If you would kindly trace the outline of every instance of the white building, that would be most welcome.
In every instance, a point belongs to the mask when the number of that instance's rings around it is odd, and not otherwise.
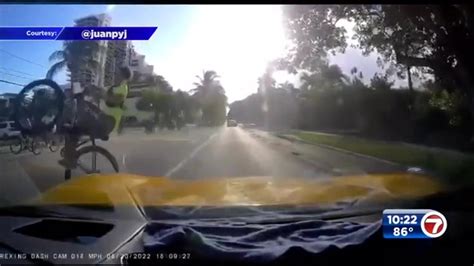
[[[130,57],[130,63],[129,65],[132,71],[135,72],[142,74],[148,75],[152,75],[154,70],[154,68],[152,65],[148,65],[145,61],[145,55],[141,55],[136,52],[132,49],[133,52]]]
[[[131,49],[132,45],[130,41],[110,41],[109,44],[109,49],[110,53],[109,54],[111,59],[106,61],[109,63],[106,67],[105,80],[106,78],[106,86],[115,84],[115,80],[117,80],[119,73],[118,69],[122,66],[129,66],[130,56]]]
[[[70,73],[75,82],[76,80],[80,82],[85,85],[88,84],[92,84],[100,87],[104,87],[105,68],[108,57],[107,49],[108,47],[108,40],[100,40],[96,42],[103,48],[94,55],[93,55],[95,60],[99,61],[99,65],[97,69],[87,70],[83,70],[79,73]],[[101,14],[99,15],[93,15],[82,18],[75,20],[75,27],[94,27],[111,26],[111,17],[106,14]]]
[[[147,64],[145,59],[145,55],[142,55],[135,51],[134,45],[130,45],[128,48],[127,59],[128,57],[128,64],[131,70],[135,73],[135,72],[141,74],[148,75],[152,75],[154,71],[154,67],[151,65]]]
[[[128,65],[133,73],[135,77],[133,82],[129,84],[129,92],[128,97],[125,102],[125,108],[124,117],[134,118],[138,121],[148,120],[153,118],[154,114],[151,112],[141,111],[136,108],[136,104],[140,98],[142,91],[152,88],[152,85],[148,84],[150,77],[154,75],[154,66],[147,64],[145,59],[145,55],[142,55],[135,51],[133,45],[129,45],[127,51],[126,56],[128,60]]]

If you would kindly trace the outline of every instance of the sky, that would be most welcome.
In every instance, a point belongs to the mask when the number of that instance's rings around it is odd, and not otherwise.
[[[147,41],[132,41],[138,53],[144,54],[147,63],[153,65],[156,74],[164,76],[174,88],[187,91],[193,88],[192,83],[197,81],[196,75],[202,75],[204,70],[216,70],[230,102],[242,99],[258,90],[257,79],[264,71],[268,61],[283,55],[286,42],[282,25],[281,7],[268,5],[235,5],[155,5],[43,5],[0,5],[0,26],[72,26],[75,19],[94,14],[107,13],[112,17],[112,26],[158,26],[157,32]],[[6,80],[21,84],[25,84],[45,76],[49,66],[54,62],[48,62],[48,57],[53,51],[61,49],[62,43],[58,41],[0,41],[0,79]],[[339,54],[330,58],[331,63],[337,63],[345,73],[349,74],[352,67],[356,66],[363,72],[366,82],[376,72],[381,72],[376,63],[376,54],[364,58],[358,49],[348,48],[345,54]],[[283,72],[278,72],[274,76],[278,83],[288,80],[298,86],[298,79]],[[0,83],[0,92],[18,92],[22,87]],[[65,72],[54,78],[60,85],[66,82]],[[351,34],[350,24],[346,23],[349,38]],[[406,81],[397,81],[396,85],[405,85]]]

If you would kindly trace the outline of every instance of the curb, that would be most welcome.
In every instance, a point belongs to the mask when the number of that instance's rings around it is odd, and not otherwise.
[[[277,137],[291,141],[294,141],[306,144],[313,145],[332,150],[344,153],[361,158],[374,160],[389,164],[396,166],[405,166],[391,161],[385,160],[380,158],[362,154],[346,150],[323,144],[314,143],[306,141],[298,137],[291,135],[274,134],[277,136]]]

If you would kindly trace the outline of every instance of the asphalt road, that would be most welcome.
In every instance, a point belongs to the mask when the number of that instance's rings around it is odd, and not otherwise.
[[[275,136],[267,132],[253,129],[245,129],[238,127],[199,128],[189,127],[179,131],[165,131],[148,135],[139,130],[128,129],[121,137],[113,137],[107,142],[98,143],[113,153],[119,163],[121,172],[150,176],[165,176],[177,179],[196,179],[217,177],[274,176],[284,178],[302,177],[307,178],[334,178],[334,176],[397,171],[401,167],[368,158],[363,158],[316,146],[292,142]],[[10,201],[32,196],[64,182],[64,170],[57,164],[59,153],[52,153],[45,149],[41,155],[36,156],[28,152],[18,155],[11,155],[4,147],[0,152],[0,173],[1,178],[0,195]]]

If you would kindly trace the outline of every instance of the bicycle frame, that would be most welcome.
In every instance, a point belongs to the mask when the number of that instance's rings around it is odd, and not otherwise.
[[[96,146],[95,138],[91,136],[87,139],[81,141],[82,134],[75,133],[69,132],[64,133],[64,159],[66,171],[65,172],[65,179],[69,179],[71,175],[71,169],[75,169],[77,166],[77,158],[78,160],[77,152],[80,147],[88,143],[92,143],[92,146]],[[76,115],[77,113],[77,106],[84,101],[84,96],[81,92],[74,96],[74,109],[73,113]],[[93,154],[93,160],[92,158],[93,168],[97,167],[96,166],[96,154]],[[75,124],[75,116],[73,119],[73,124]]]
[[[65,134],[64,157],[64,167],[66,168],[65,173],[65,180],[70,179],[71,175],[71,170],[76,168],[78,165],[78,157],[77,152],[80,147],[88,143],[92,143],[92,146],[96,146],[95,138],[91,137],[88,139],[80,141],[81,136],[74,134]],[[96,154],[93,154],[92,164],[93,163],[92,167],[95,168],[96,166]]]
[[[21,142],[21,149],[22,151],[29,150],[31,146],[32,147],[34,140],[34,138],[28,135],[22,135],[20,136]]]
[[[88,139],[80,141],[80,135],[70,134],[66,134],[65,137],[64,154],[64,158],[70,162],[71,162],[71,166],[75,166],[76,154],[77,150],[82,146],[88,143],[92,143],[93,146],[96,146],[95,140],[92,136]]]

